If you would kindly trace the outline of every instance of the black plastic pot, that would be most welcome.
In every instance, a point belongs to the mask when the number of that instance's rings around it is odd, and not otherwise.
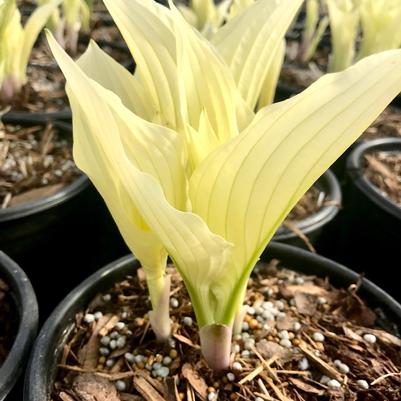
[[[344,210],[342,218],[342,230],[340,234],[340,251],[336,258],[357,271],[364,271],[382,287],[393,295],[396,299],[401,300],[401,293],[398,280],[394,280],[394,275],[398,274],[397,269],[399,265],[399,249],[401,242],[401,207],[382,194],[379,189],[370,182],[364,175],[364,164],[363,159],[365,154],[377,151],[394,152],[401,152],[401,139],[387,138],[363,142],[356,146],[347,159],[347,169],[348,181],[344,194]]]
[[[401,139],[393,138],[385,138],[365,142],[356,147],[347,160],[347,172],[356,187],[373,203],[382,211],[394,218],[400,225],[398,232],[401,234],[401,207],[394,202],[389,198],[383,195],[380,190],[367,179],[364,175],[364,171],[363,158],[365,154],[376,152],[401,153]]]
[[[101,197],[84,174],[54,194],[44,198],[0,210],[0,248],[22,266],[29,276],[38,296],[41,313],[41,318],[45,318],[69,290],[98,268],[111,261],[127,253],[127,249]],[[55,121],[54,126],[67,136],[71,136],[71,125]]]
[[[13,258],[21,258],[25,252],[29,254],[48,234],[46,232],[50,229],[52,225],[62,223],[62,219],[66,217],[75,210],[68,210],[70,203],[84,191],[88,189],[90,185],[89,181],[86,176],[80,175],[74,182],[52,195],[0,210],[0,248],[4,250]],[[60,132],[67,137],[71,137],[71,126],[65,123],[59,122],[54,122],[54,127]],[[32,126],[36,125],[36,119],[30,120],[26,119],[19,124],[26,126]]]
[[[16,383],[26,364],[31,346],[36,336],[38,321],[38,307],[36,298],[31,284],[26,275],[20,267],[4,253],[0,251],[0,277],[5,280],[10,287],[11,293],[15,307],[15,311],[18,316],[18,331],[13,345],[5,361],[0,367],[0,401],[3,401],[7,396],[7,401],[15,400],[21,400],[22,394],[22,389],[15,389],[12,394],[8,395],[10,391]]]
[[[75,314],[84,309],[97,293],[108,290],[117,281],[122,279],[128,274],[132,275],[139,263],[131,257],[125,257],[105,267],[88,278],[70,293],[54,311],[41,330],[31,355],[25,378],[24,391],[24,401],[48,401],[50,398],[52,382],[54,378],[58,361],[61,357],[63,346],[73,327]],[[345,267],[322,257],[294,247],[272,242],[262,256],[262,260],[269,260],[273,258],[278,258],[287,266],[293,268],[298,271],[323,277],[329,277],[334,285],[346,287],[358,281],[358,275]],[[365,279],[360,289],[360,294],[370,305],[381,308],[388,318],[401,327],[401,306],[393,299],[372,283]]]
[[[323,206],[319,211],[296,223],[295,226],[307,236],[311,244],[316,244],[325,229],[326,225],[330,223],[336,216],[341,205],[342,197],[340,186],[334,174],[329,170],[327,170],[314,185],[314,186],[325,193],[325,200],[330,201],[330,205]],[[280,242],[305,248],[307,247],[304,241],[294,232],[282,225],[279,228],[273,238],[274,241]]]

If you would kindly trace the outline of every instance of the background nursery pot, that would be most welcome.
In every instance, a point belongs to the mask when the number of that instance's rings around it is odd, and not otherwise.
[[[69,290],[76,285],[96,269],[126,253],[126,248],[114,223],[103,201],[86,176],[82,174],[73,181],[49,196],[42,197],[0,210],[0,248],[22,266],[28,274],[37,293],[41,311],[41,318],[46,317]],[[54,122],[53,127],[67,137],[71,137],[71,126],[65,123]],[[77,261],[76,254],[79,254],[81,263]],[[34,121],[28,125],[35,125]],[[29,123],[25,120],[24,125]]]
[[[398,265],[399,246],[401,242],[401,207],[387,197],[382,194],[380,190],[365,177],[364,155],[378,151],[401,153],[401,139],[386,138],[360,143],[351,153],[347,161],[347,168],[348,182],[344,198],[344,211],[341,235],[338,236],[342,240],[340,255],[333,256],[357,271],[365,271],[376,282],[399,300],[401,299],[399,286],[393,276]]]
[[[2,365],[0,365],[0,401],[4,400],[16,382],[24,367],[32,344],[36,334],[38,322],[38,307],[35,294],[31,284],[26,275],[19,266],[0,250],[0,277],[6,281],[10,288],[19,322],[17,334],[12,347],[7,357]],[[21,395],[16,399],[21,399]],[[7,400],[11,400],[8,396]]]
[[[324,233],[326,227],[336,216],[341,205],[342,197],[340,185],[334,174],[329,170],[327,170],[314,185],[317,189],[325,194],[325,198],[324,202],[329,202],[329,204],[324,205],[315,213],[299,221],[293,222],[293,223],[309,240],[312,245],[316,244]],[[306,243],[296,233],[285,226],[281,225],[272,239],[275,241],[306,248],[307,247]]]
[[[69,294],[64,300],[54,311],[43,327],[39,335],[30,359],[29,366],[26,374],[24,388],[24,401],[46,401],[50,399],[51,389],[56,370],[56,366],[62,353],[63,346],[73,327],[76,313],[84,309],[97,293],[110,289],[114,282],[124,278],[127,274],[131,275],[139,265],[138,261],[129,256],[117,261],[105,267],[92,275]],[[322,257],[291,246],[272,242],[261,258],[266,261],[276,258],[280,259],[283,263],[300,272],[330,278],[335,286],[347,286],[358,281],[358,275],[343,266]],[[388,319],[401,326],[401,306],[379,288],[365,278],[361,284],[360,295],[371,305],[381,308],[388,318]]]

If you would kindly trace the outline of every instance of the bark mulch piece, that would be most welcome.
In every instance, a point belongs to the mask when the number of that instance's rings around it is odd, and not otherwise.
[[[17,329],[17,313],[13,304],[10,293],[9,288],[5,281],[0,278],[0,367],[8,355],[8,354],[13,344],[16,335]]]
[[[399,401],[401,397],[401,340],[395,334],[386,332],[375,325],[376,311],[369,309],[357,294],[358,285],[353,285],[348,289],[334,289],[328,281],[312,276],[305,276],[286,269],[278,269],[279,261],[274,260],[268,264],[259,264],[249,283],[245,301],[247,306],[241,333],[234,335],[230,371],[216,374],[207,367],[200,353],[198,331],[191,304],[181,279],[171,266],[167,270],[172,277],[171,305],[172,337],[166,344],[156,343],[147,314],[150,304],[141,269],[138,274],[114,285],[107,293],[99,294],[84,311],[76,315],[74,328],[65,346],[53,387],[51,401],[109,400],[114,401],[246,400],[301,401],[361,401],[374,400]]]
[[[376,186],[377,186],[385,197],[389,198],[401,207],[401,154],[382,151],[383,152],[375,152],[365,156],[366,165],[365,174],[368,179]]]
[[[72,159],[71,137],[65,137],[49,123],[46,127],[40,126],[24,127],[8,124],[0,125],[0,209],[2,209],[40,198],[50,196],[72,182],[80,173]]]

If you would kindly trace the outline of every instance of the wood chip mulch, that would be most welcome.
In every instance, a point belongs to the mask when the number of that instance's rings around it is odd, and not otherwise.
[[[24,127],[8,124],[0,125],[0,210],[29,201],[51,195],[70,183],[80,174],[72,159],[71,137],[65,136],[50,124],[45,127],[40,126]]]
[[[294,88],[300,92],[309,86],[324,74],[327,70],[328,55],[326,50],[318,50],[310,62],[304,64],[297,61],[297,55],[299,47],[299,41],[288,41],[286,49],[286,58],[280,73],[279,81],[281,83]]]
[[[136,276],[115,284],[106,294],[99,294],[84,311],[76,316],[75,325],[64,347],[52,392],[51,401],[182,401],[209,400],[298,401],[399,401],[401,397],[401,339],[396,336],[397,332],[389,333],[377,326],[376,311],[369,309],[357,294],[358,283],[347,289],[334,289],[328,281],[311,276],[301,275],[289,270],[278,268],[279,262],[275,260],[268,264],[258,265],[249,283],[246,299],[247,308],[241,332],[234,335],[230,370],[217,375],[207,367],[200,353],[198,332],[190,301],[181,280],[172,267],[167,268],[172,277],[171,305],[172,337],[167,344],[156,344],[147,315],[150,305],[141,268]]]
[[[304,219],[312,216],[320,211],[323,207],[331,205],[339,207],[342,206],[335,201],[327,198],[327,194],[315,185],[308,190],[290,212],[282,224],[303,242],[308,249],[312,252],[317,252],[309,239],[299,227],[297,224]]]
[[[9,109],[13,111],[44,112],[56,112],[69,108],[69,102],[65,90],[65,79],[63,74],[57,65],[51,52],[43,36],[32,51],[27,71],[27,82],[22,89],[11,101],[4,104],[0,101],[0,109]],[[117,61],[127,66],[132,62],[132,58],[122,40],[121,36],[115,27],[99,27],[95,32],[96,40],[103,40],[111,43],[110,45],[102,44],[103,50]],[[86,50],[89,38],[78,45],[78,54],[73,56],[76,58]],[[114,46],[120,44],[120,47]]]
[[[389,198],[394,202],[401,207],[401,154],[382,151],[370,154],[365,156],[366,165],[365,174],[368,179],[376,186],[379,188],[383,195]]]
[[[331,201],[326,199],[326,194],[315,186],[312,186],[304,195],[293,208],[288,215],[286,219],[288,221],[299,221],[318,212],[321,208],[328,204]]]
[[[361,138],[365,140],[369,140],[387,137],[401,138],[401,110],[397,108],[389,106],[385,109],[369,128],[365,131]]]
[[[5,281],[0,278],[0,367],[8,355],[11,348],[15,338],[17,327],[17,313],[11,299],[9,288]]]
[[[53,66],[46,68],[30,65],[27,70],[27,82],[23,87],[21,92],[17,93],[13,99],[5,104],[0,103],[0,109],[4,109],[14,111],[41,112],[51,112],[63,110],[68,106],[68,100],[64,88],[65,84],[65,80],[63,75],[59,69]]]

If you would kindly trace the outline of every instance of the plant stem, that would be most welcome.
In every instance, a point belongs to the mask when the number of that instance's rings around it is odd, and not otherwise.
[[[66,24],[65,41],[65,49],[70,52],[70,54],[74,55],[77,53],[78,41],[78,40],[80,25],[79,23],[74,24],[76,25],[72,25]]]
[[[231,347],[232,327],[220,324],[212,324],[207,326],[202,327],[199,332],[200,336],[201,347],[202,353],[209,367],[216,371],[224,370],[229,368]]]
[[[150,292],[153,310],[149,312],[150,323],[158,341],[163,342],[167,340],[170,335],[171,329],[171,323],[169,315],[169,302],[171,278],[168,274],[152,280],[147,280],[148,288]],[[157,293],[158,298],[155,297]],[[156,286],[157,290],[155,291]]]
[[[13,75],[9,75],[4,78],[3,81],[0,86],[0,102],[7,103],[11,101],[15,94],[19,92],[21,89],[22,85],[17,78]]]
[[[241,334],[243,321],[248,309],[248,306],[246,305],[242,305],[239,310],[235,317],[235,318],[233,326],[233,333],[238,335],[240,332]]]

